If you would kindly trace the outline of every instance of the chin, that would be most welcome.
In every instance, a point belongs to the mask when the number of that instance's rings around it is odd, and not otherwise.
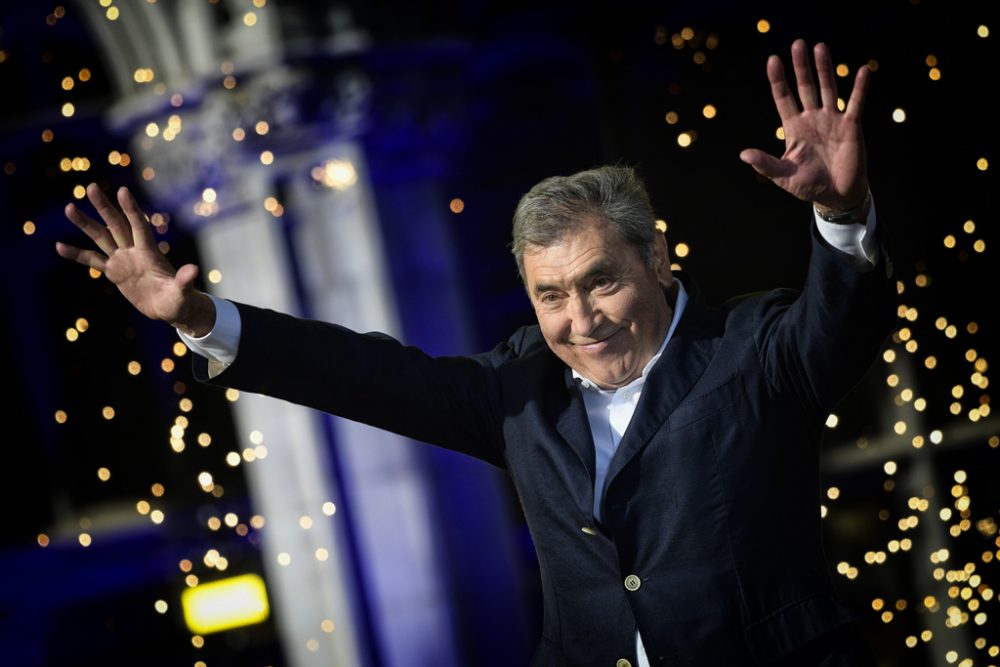
[[[614,373],[607,372],[603,373],[595,373],[589,377],[593,377],[601,386],[611,388],[619,388],[634,379],[629,373]],[[635,377],[639,377],[637,373]]]

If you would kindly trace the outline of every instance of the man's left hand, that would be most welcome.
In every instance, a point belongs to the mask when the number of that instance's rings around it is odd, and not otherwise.
[[[811,202],[822,208],[842,211],[860,207],[868,190],[866,158],[860,120],[871,72],[866,65],[858,69],[850,97],[843,112],[839,109],[835,75],[829,50],[825,44],[819,43],[814,46],[815,78],[809,62],[808,46],[801,38],[792,44],[792,58],[799,99],[798,103],[785,76],[784,67],[779,56],[771,55],[767,63],[767,73],[776,107],[782,122],[785,142],[785,152],[779,159],[758,149],[745,149],[739,157],[780,187],[800,199]]]

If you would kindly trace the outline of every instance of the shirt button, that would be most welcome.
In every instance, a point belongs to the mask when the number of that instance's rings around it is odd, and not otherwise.
[[[639,577],[633,574],[630,574],[625,578],[624,583],[626,589],[633,592],[639,589],[641,585],[641,581]]]
[[[616,661],[616,667],[632,667],[632,663],[628,659],[622,658]]]

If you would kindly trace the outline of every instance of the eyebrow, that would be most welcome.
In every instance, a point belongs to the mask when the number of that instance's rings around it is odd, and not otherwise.
[[[586,281],[598,275],[603,274],[618,275],[620,272],[616,264],[606,259],[600,259],[583,274],[579,280]],[[533,286],[533,293],[537,295],[553,289],[560,289],[554,285],[540,283]]]

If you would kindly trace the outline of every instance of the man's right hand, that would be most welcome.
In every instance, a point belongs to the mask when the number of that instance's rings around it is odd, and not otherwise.
[[[199,272],[197,265],[188,263],[176,271],[157,246],[148,219],[126,187],[119,188],[117,195],[120,208],[113,205],[95,183],[87,186],[87,196],[105,224],[100,224],[71,203],[65,209],[66,217],[87,235],[101,251],[85,250],[59,242],[55,244],[57,253],[63,257],[103,272],[133,306],[149,318],[166,321],[191,336],[200,337],[210,332],[215,322],[215,308],[210,298],[192,286]]]

